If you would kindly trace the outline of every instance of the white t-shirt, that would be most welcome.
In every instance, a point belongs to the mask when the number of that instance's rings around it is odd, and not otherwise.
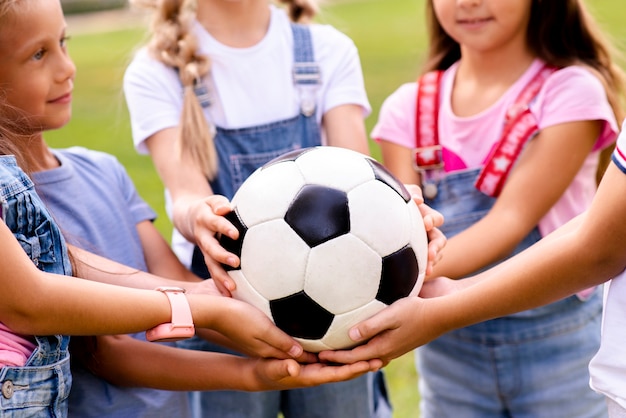
[[[591,387],[598,392],[610,398],[626,410],[626,271],[605,284],[604,303],[601,344],[599,351],[590,363]],[[625,121],[621,134],[618,139],[616,149],[613,155],[613,161],[626,176],[626,123]]]
[[[200,47],[200,52],[211,58],[211,80],[206,80],[212,95],[212,104],[204,114],[216,125],[227,130],[260,125],[295,117],[300,111],[299,94],[293,83],[292,69],[294,60],[293,47],[293,37],[289,19],[284,10],[271,5],[271,19],[267,34],[258,44],[248,48],[232,48],[219,43],[197,21],[194,28]],[[124,81],[124,90],[130,114],[133,139],[139,153],[148,153],[144,141],[158,131],[178,125],[182,106],[182,86],[175,71],[151,57],[145,49],[141,49],[126,70]],[[366,95],[360,61],[356,46],[350,38],[329,25],[313,24],[310,27],[315,61],[320,65],[321,84],[315,92],[317,107],[316,119],[320,122],[324,113],[339,105],[354,104],[361,106],[365,117],[372,111]],[[189,246],[183,244],[183,237],[175,232],[172,242],[174,249],[183,263],[189,265],[191,255]],[[166,191],[166,204],[171,217],[171,199]]]

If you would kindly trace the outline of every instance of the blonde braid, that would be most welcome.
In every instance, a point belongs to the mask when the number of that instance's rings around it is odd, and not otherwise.
[[[210,180],[214,179],[218,169],[218,160],[214,142],[214,127],[210,126],[206,119],[201,105],[194,91],[194,83],[210,72],[210,61],[208,57],[198,54],[197,39],[191,31],[191,26],[195,16],[195,0],[130,0],[133,4],[150,8],[155,11],[151,27],[152,37],[148,45],[149,51],[156,59],[177,70],[183,89],[183,105],[177,144],[180,156],[189,158],[201,168],[206,177]]]

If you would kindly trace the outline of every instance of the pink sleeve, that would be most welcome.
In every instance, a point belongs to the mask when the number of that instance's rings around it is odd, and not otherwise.
[[[384,101],[379,114],[378,120],[371,133],[371,137],[377,141],[384,140],[409,148],[413,148],[415,143],[415,116],[417,87],[417,83],[408,83],[401,86]]]
[[[540,129],[563,123],[588,120],[600,120],[605,122],[604,127],[595,145],[594,150],[604,149],[614,142],[617,136],[618,128],[613,111],[608,101],[606,93],[602,84],[591,72],[581,66],[570,66],[556,72],[548,79],[537,99],[537,103],[541,106],[538,117]]]

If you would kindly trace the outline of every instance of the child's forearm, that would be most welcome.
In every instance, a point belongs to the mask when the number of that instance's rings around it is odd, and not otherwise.
[[[184,287],[182,282],[190,276],[181,277],[180,279],[166,278],[147,273],[121,264],[97,255],[75,247],[70,247],[71,252],[77,269],[76,276],[86,279],[99,282],[140,289],[153,289],[160,286],[171,286]],[[193,281],[200,282],[199,277]]]
[[[141,341],[125,335],[98,337],[98,346],[93,358],[93,362],[88,365],[91,371],[111,384],[127,387],[144,387],[165,390],[201,390],[230,389],[242,390],[246,387],[236,379],[242,379],[241,374],[234,371],[238,368],[229,366],[243,360],[232,359],[230,355],[194,350],[186,350],[160,344]],[[223,373],[218,370],[224,369]]]
[[[574,238],[578,234],[575,230],[568,233],[561,233],[538,243],[521,254],[483,273],[467,279],[474,284],[457,293],[444,297],[446,309],[442,309],[443,330],[458,328],[493,318],[507,315],[548,304],[573,294],[583,289],[603,283],[621,270],[619,262],[605,264],[604,268],[599,266],[598,253],[589,250],[589,245]],[[433,304],[438,305],[442,300]]]

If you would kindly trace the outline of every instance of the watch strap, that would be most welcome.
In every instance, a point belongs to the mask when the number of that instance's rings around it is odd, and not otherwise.
[[[184,289],[175,287],[159,287],[154,290],[163,292],[167,297],[169,301],[171,309],[171,322],[167,323],[161,324],[151,329],[146,332],[146,337],[148,341],[175,341],[192,337],[195,333],[192,314]]]

